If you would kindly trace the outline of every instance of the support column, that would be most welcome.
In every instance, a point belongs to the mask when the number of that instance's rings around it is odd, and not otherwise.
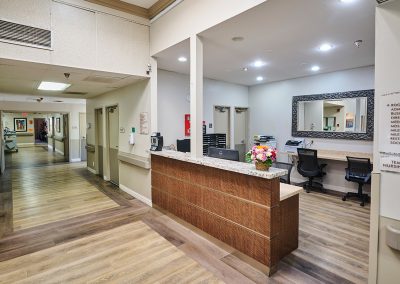
[[[190,37],[190,109],[191,129],[190,127],[191,135],[191,156],[197,158],[203,157],[203,134],[202,130],[203,118],[203,44],[199,36],[195,35]]]
[[[151,113],[150,117],[151,125],[150,129],[151,133],[159,131],[158,130],[158,78],[158,68],[157,61],[154,57],[150,57],[150,62],[152,69],[150,81],[150,85],[151,93],[150,97]]]

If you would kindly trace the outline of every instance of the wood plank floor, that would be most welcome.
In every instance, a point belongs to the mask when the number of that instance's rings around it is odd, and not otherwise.
[[[82,177],[75,172],[75,169],[84,167],[84,164],[54,164],[51,168],[51,173],[42,167],[25,167],[18,169],[13,169],[11,178],[13,197],[13,227],[14,231],[34,227],[40,225],[62,220],[120,206],[101,192]],[[24,154],[23,151],[15,155]]]
[[[369,216],[369,207],[361,208],[358,203],[350,201],[344,202],[338,197],[318,193],[300,194],[300,238],[299,249],[288,256],[279,265],[279,270],[270,278],[265,276],[265,267],[192,226],[168,214],[149,207],[121,191],[113,185],[90,173],[80,164],[64,164],[54,163],[47,157],[50,161],[48,165],[43,160],[41,166],[15,163],[0,179],[0,195],[6,215],[0,218],[0,254],[0,275],[3,267],[12,262],[13,268],[7,269],[11,276],[27,272],[32,278],[42,268],[41,277],[22,281],[33,283],[51,282],[50,274],[55,271],[59,283],[73,283],[91,282],[79,276],[79,268],[74,276],[65,268],[77,262],[64,251],[72,250],[77,254],[87,255],[88,261],[84,270],[90,273],[109,261],[114,261],[113,257],[96,258],[97,252],[92,249],[85,249],[84,244],[90,240],[101,240],[102,250],[113,251],[117,237],[115,233],[119,230],[132,235],[121,239],[121,246],[130,243],[135,244],[141,238],[134,235],[135,228],[143,227],[143,223],[147,225],[145,231],[151,232],[152,236],[160,235],[180,252],[187,256],[188,262],[181,260],[183,264],[193,267],[179,274],[172,268],[163,271],[162,278],[138,278],[142,281],[133,281],[138,275],[132,267],[126,275],[117,269],[106,277],[101,277],[100,281],[113,283],[128,282],[149,282],[190,283],[204,279],[203,284],[215,281],[212,275],[227,283],[367,283]],[[13,183],[17,184],[20,190],[24,190],[24,183],[18,181],[13,178],[14,172],[25,168],[29,171],[38,168],[49,178],[39,181],[32,177],[30,182],[35,184],[36,191],[46,187],[59,167],[70,174],[69,178],[56,181],[54,198],[68,188],[72,192],[78,188],[73,182],[80,180],[114,202],[117,206],[111,208],[55,220],[28,228],[14,231],[13,208]],[[134,263],[134,255],[124,254],[118,267]],[[199,277],[188,278],[198,264],[210,274],[199,273]],[[28,259],[33,262],[43,261],[42,265],[34,266],[24,272],[23,267]],[[35,195],[26,195],[26,203],[43,202]],[[140,269],[151,266],[152,262],[142,261]],[[124,275],[120,280],[108,280],[115,275]],[[158,277],[156,273],[143,273],[148,277]],[[94,282],[100,282],[97,275],[89,278]],[[39,195],[40,199],[48,197]],[[24,156],[29,159],[29,154]]]
[[[219,279],[155,232],[142,222],[139,221],[110,230],[47,249],[6,261],[0,263],[0,283],[124,283],[223,283]]]

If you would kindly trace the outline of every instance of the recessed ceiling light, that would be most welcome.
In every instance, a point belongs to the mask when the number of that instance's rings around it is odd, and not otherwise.
[[[325,52],[331,50],[333,47],[334,46],[328,43],[323,43],[325,44],[320,45],[319,50]]]
[[[266,65],[266,63],[260,60],[256,60],[253,64],[253,66],[258,68]]]
[[[316,72],[320,70],[320,67],[316,65],[314,66],[312,66],[311,69],[313,72]]]
[[[187,58],[183,56],[182,56],[178,58],[178,61],[181,62],[187,62]]]
[[[244,40],[244,37],[240,36],[234,36],[236,37],[232,37],[232,41],[236,42],[240,42]]]
[[[262,81],[265,79],[261,76],[259,76],[255,79],[258,81]]]
[[[245,72],[249,71],[248,70],[248,69],[249,68],[245,67],[241,69]]]
[[[38,87],[38,90],[55,91],[63,91],[72,85],[70,84],[60,83],[54,82],[50,82],[42,81]]]

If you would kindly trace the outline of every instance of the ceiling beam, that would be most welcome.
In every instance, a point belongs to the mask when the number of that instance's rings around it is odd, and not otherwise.
[[[159,0],[148,9],[132,4],[118,0],[85,0],[89,2],[110,8],[138,16],[148,19],[152,19],[156,16],[176,0]]]
[[[159,0],[148,9],[149,13],[150,20],[156,16],[166,8],[174,2],[176,1],[174,0]]]
[[[145,18],[149,19],[149,13],[148,9],[135,5],[131,4],[118,0],[87,0],[85,1],[89,2],[103,6],[117,10],[131,14]]]

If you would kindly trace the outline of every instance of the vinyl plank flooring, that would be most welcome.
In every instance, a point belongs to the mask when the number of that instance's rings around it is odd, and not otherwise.
[[[40,147],[21,148],[19,153],[7,155],[7,173],[0,177],[0,208],[6,213],[0,219],[0,281],[23,283],[97,283],[101,282],[124,283],[284,283],[366,283],[368,271],[369,207],[361,208],[358,203],[350,201],[344,202],[339,197],[316,192],[300,194],[299,248],[281,261],[278,271],[269,279],[266,275],[266,267],[180,219],[164,211],[151,208],[107,182],[89,172],[83,163],[67,164],[60,157]]]

